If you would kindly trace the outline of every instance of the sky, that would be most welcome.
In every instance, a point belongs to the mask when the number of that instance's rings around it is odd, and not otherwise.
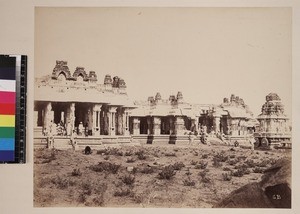
[[[245,102],[257,116],[260,112],[266,95],[272,92],[277,93],[281,98],[286,110],[286,114],[291,118],[292,94],[292,14],[291,8],[123,8],[35,8],[35,77],[51,74],[57,60],[66,60],[72,74],[77,66],[83,66],[87,72],[94,70],[98,76],[98,80],[102,83],[106,74],[122,77],[127,85],[127,93],[132,100],[147,100],[148,96],[154,96],[159,91],[165,100],[172,94],[176,95],[179,90],[183,93],[186,102],[201,104],[220,104],[224,98],[234,94],[244,99]]]

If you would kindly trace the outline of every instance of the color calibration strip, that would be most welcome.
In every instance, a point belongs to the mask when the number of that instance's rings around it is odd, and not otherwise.
[[[26,120],[25,122],[26,114],[26,80],[27,60],[27,56],[17,55],[0,55],[0,163],[25,163],[25,156]]]

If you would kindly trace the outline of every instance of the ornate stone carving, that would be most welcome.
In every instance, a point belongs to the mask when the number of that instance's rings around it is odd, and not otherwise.
[[[157,101],[162,99],[161,95],[158,91],[155,97],[156,102]]]
[[[83,80],[83,81],[87,81],[89,80],[88,76],[85,71],[84,68],[85,67],[76,67],[75,72],[73,74],[74,79],[77,80],[79,76],[82,76]]]
[[[271,93],[266,96],[266,100],[267,102],[270,101],[281,101],[280,96],[279,98],[278,94],[274,93]]]
[[[284,106],[281,102],[281,101],[280,97],[276,94],[274,93],[270,93],[270,94],[266,96],[266,101],[264,105],[263,103],[262,110],[262,114],[265,115],[275,114],[278,115],[283,115],[284,113]]]
[[[124,80],[125,79],[119,78],[119,88],[126,88],[126,84]]]
[[[67,80],[72,79],[71,74],[67,65],[67,61],[58,61],[57,59],[56,64],[53,70],[52,75],[52,79],[58,79],[59,75],[64,75]]]
[[[113,77],[113,80],[112,87],[118,88],[119,86],[119,78],[120,77],[117,76]]]
[[[90,70],[88,78],[90,80],[88,81],[97,82],[97,76],[95,72],[96,71],[91,71]]]
[[[112,85],[112,80],[111,75],[107,74],[105,77],[104,82],[105,85]]]

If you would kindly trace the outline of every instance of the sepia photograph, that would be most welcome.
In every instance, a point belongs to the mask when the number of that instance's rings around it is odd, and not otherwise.
[[[292,186],[291,181],[292,147],[292,9],[285,7],[192,7],[35,7],[34,22],[34,102],[33,207],[113,207],[160,208],[292,208]]]

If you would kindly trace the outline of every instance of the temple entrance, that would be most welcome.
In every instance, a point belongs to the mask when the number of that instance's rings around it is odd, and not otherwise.
[[[141,118],[140,119],[140,134],[147,134],[148,132],[148,128],[147,117],[143,117]]]
[[[61,124],[65,125],[66,118],[66,114],[68,107],[68,105],[64,103],[57,102],[53,102],[52,105],[52,109],[54,112],[54,123],[57,124]]]
[[[162,117],[161,120],[161,134],[164,135],[164,134],[169,135],[170,133],[170,118],[168,117]]]
[[[75,130],[79,136],[82,135],[83,135],[87,136],[92,134],[92,125],[93,127],[92,120],[92,116],[91,105],[86,103],[76,103],[75,106]]]

